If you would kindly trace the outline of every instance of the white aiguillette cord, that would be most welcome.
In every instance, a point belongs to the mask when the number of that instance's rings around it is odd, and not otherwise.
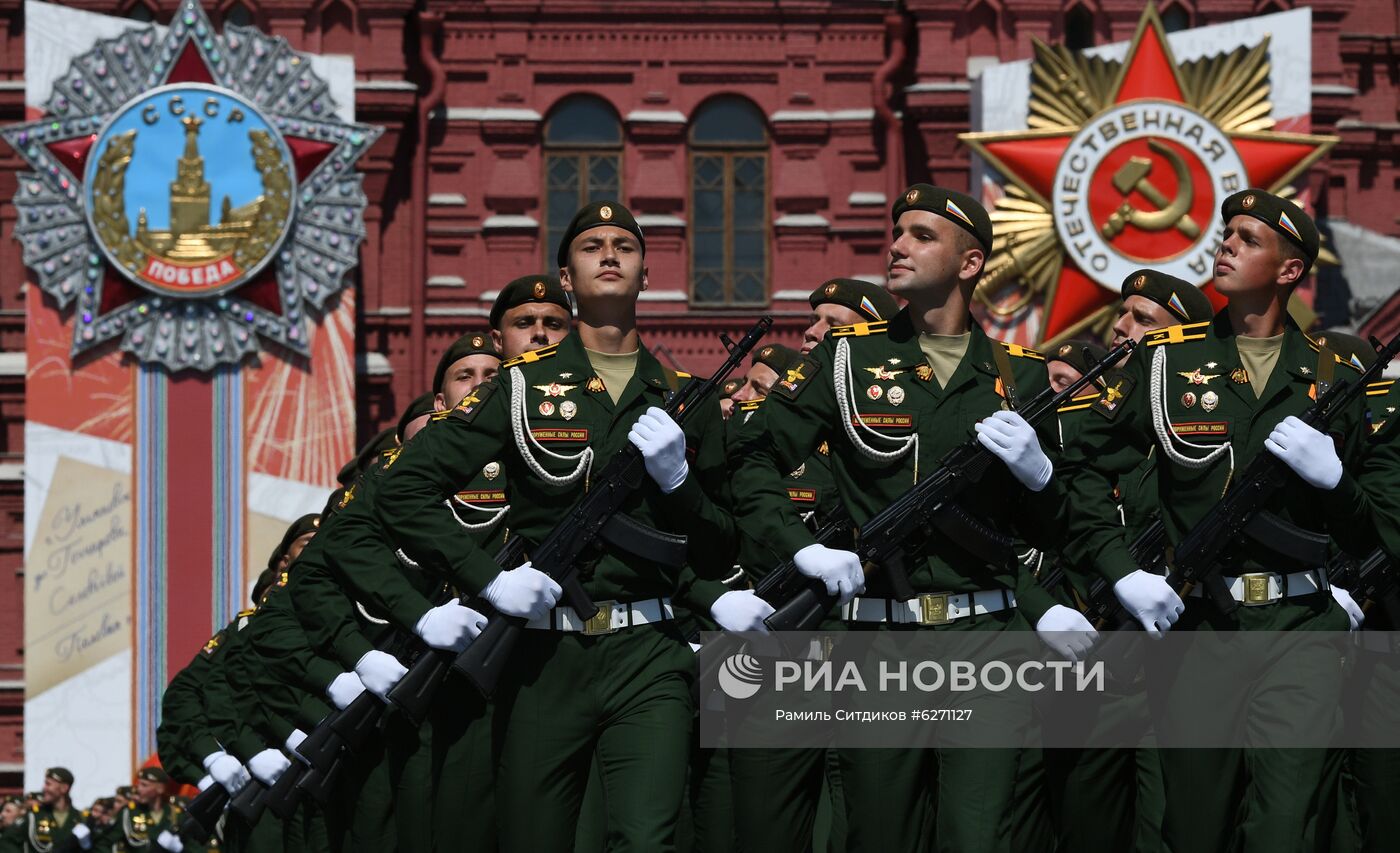
[[[593,451],[591,447],[586,447],[577,454],[569,455],[556,453],[542,446],[534,437],[530,430],[525,400],[525,382],[519,366],[510,368],[511,390],[511,424],[516,446],[530,470],[543,480],[554,485],[570,485],[584,476],[591,466]],[[531,445],[540,452],[552,458],[568,463],[578,463],[572,472],[562,476],[552,474],[543,467],[531,450]]]
[[[842,338],[837,344],[833,369],[833,380],[836,399],[841,416],[843,427],[848,437],[859,452],[873,460],[887,462],[898,460],[914,449],[915,467],[915,478],[917,481],[918,437],[917,431],[905,436],[893,436],[883,435],[865,424],[858,411],[853,393],[854,380],[849,361],[849,342]],[[875,438],[900,444],[897,448],[887,451],[879,450],[866,443],[857,430],[862,430]]]
[[[1229,470],[1232,475],[1234,466],[1232,442],[1228,441],[1218,446],[1203,445],[1191,442],[1177,435],[1168,422],[1166,414],[1166,348],[1159,347],[1153,355],[1150,380],[1150,401],[1154,429],[1165,454],[1172,462],[1188,469],[1202,469],[1212,464],[1223,455],[1230,454]],[[1205,451],[1204,455],[1197,457],[1188,456],[1177,448],[1176,444],[1186,449]]]

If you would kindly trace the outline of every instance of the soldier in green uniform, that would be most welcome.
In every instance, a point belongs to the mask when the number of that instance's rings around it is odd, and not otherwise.
[[[1133,850],[1139,853],[1157,853],[1161,848],[1162,782],[1157,750],[1146,747],[1138,749],[1046,749],[1047,790],[1060,845],[1069,850]],[[1121,299],[1111,341],[1116,346],[1129,339],[1140,342],[1147,333],[1175,325],[1208,322],[1214,313],[1209,299],[1193,284],[1155,270],[1143,269],[1127,274],[1120,288]],[[1156,517],[1156,460],[1153,454],[1113,485],[1112,494],[1130,538],[1138,536]],[[1124,362],[1093,388],[1061,407],[1061,436],[1066,445],[1073,443],[1083,416],[1076,414],[1094,408],[1094,417],[1112,416],[1114,410],[1095,405],[1108,387],[1120,388]],[[1069,541],[1060,554],[1073,595],[1085,597],[1092,577],[1092,555],[1082,549],[1080,541]],[[1145,726],[1147,710],[1141,693],[1109,696],[1102,711],[1103,720],[1143,719]],[[1075,378],[1087,368],[1081,360],[1083,344],[1066,343],[1052,357],[1071,362]],[[1051,365],[1052,387],[1057,369]]]
[[[0,850],[4,853],[46,853],[56,845],[63,845],[72,835],[91,844],[91,832],[80,820],[80,816],[74,808],[69,793],[74,781],[72,772],[62,766],[46,769],[39,801],[32,804],[22,816],[0,834]]]
[[[1266,508],[1285,522],[1306,529],[1325,529],[1344,550],[1363,545],[1369,512],[1367,497],[1342,464],[1361,450],[1365,422],[1359,405],[1333,422],[1328,436],[1296,418],[1313,402],[1317,384],[1353,368],[1298,329],[1285,312],[1288,299],[1317,256],[1317,227],[1295,204],[1255,188],[1227,197],[1222,206],[1225,230],[1214,268],[1214,286],[1229,302],[1213,321],[1174,326],[1146,335],[1146,347],[1092,406],[1077,413],[1077,434],[1067,442],[1062,470],[1071,489],[1070,541],[1087,556],[1086,566],[1110,582],[1121,604],[1153,635],[1176,630],[1342,630],[1359,625],[1361,612],[1343,589],[1328,588],[1322,567],[1269,542],[1251,540],[1228,549],[1220,570],[1232,596],[1246,605],[1227,615],[1218,611],[1195,589],[1184,603],[1164,579],[1138,568],[1129,551],[1130,530],[1122,525],[1112,488],[1151,455],[1157,456],[1157,497],[1169,543],[1178,541],[1215,506],[1230,480],[1260,453],[1271,452],[1298,476]],[[1162,830],[1168,850],[1225,850],[1236,832],[1246,851],[1325,849],[1335,814],[1337,753],[1321,749],[1228,750],[1161,749],[1166,801]],[[1255,694],[1286,695],[1295,720],[1307,716],[1316,732],[1337,724],[1335,663],[1298,659],[1263,672],[1239,672],[1236,660],[1223,656],[1195,675],[1228,681],[1265,678]],[[1189,729],[1197,696],[1170,690],[1157,735],[1165,742]],[[1287,690],[1293,672],[1315,673],[1306,690]]]
[[[170,849],[179,840],[173,838],[178,829],[178,811],[166,800],[166,787],[171,778],[161,767],[145,767],[137,772],[133,798],[116,815],[110,826],[95,838],[94,849],[105,852],[109,850],[119,853],[141,853],[148,850]]]
[[[991,222],[981,204],[962,194],[919,183],[908,189],[892,207],[893,239],[889,254],[890,291],[910,303],[890,320],[837,328],[777,384],[758,414],[763,430],[740,449],[753,462],[735,473],[736,508],[749,534],[790,554],[802,574],[822,580],[840,600],[842,616],[854,630],[1014,630],[1047,623],[1060,630],[1088,630],[1082,615],[1053,601],[1006,553],[989,560],[985,549],[954,537],[931,537],[925,553],[910,554],[910,582],[921,595],[909,602],[894,600],[885,578],[865,575],[854,553],[818,544],[790,506],[783,478],[827,442],[842,502],[859,525],[935,470],[942,455],[972,434],[1002,462],[964,495],[963,507],[989,525],[1043,545],[1053,543],[1063,508],[1047,448],[1056,448],[1052,424],[1040,436],[1017,414],[1001,406],[1011,391],[1027,399],[1048,384],[1042,356],[1030,350],[989,340],[969,315],[970,298],[992,244]],[[929,849],[968,851],[1009,849],[1018,750],[945,748],[937,751],[857,749],[839,751],[850,844],[853,849]],[[1000,709],[1008,735],[1030,724],[1021,709]]]
[[[671,849],[683,793],[692,715],[693,654],[672,624],[672,595],[714,616],[744,595],[697,576],[724,577],[733,560],[734,530],[723,500],[726,475],[719,408],[706,409],[684,433],[658,406],[686,378],[665,370],[641,343],[636,328],[636,299],[647,285],[642,230],[622,204],[601,201],[579,210],[559,246],[560,280],[577,301],[578,331],[557,344],[505,362],[496,380],[480,387],[409,445],[383,477],[374,510],[383,526],[412,560],[451,573],[462,591],[484,598],[495,611],[528,620],[530,626],[515,649],[511,672],[496,695],[503,730],[498,788],[502,846],[508,850],[557,850],[571,844],[591,760],[596,752],[605,789],[610,847],[617,849]],[[600,616],[586,621],[558,602],[560,586],[527,563],[504,571],[445,514],[442,501],[489,461],[501,461],[513,492],[507,524],[528,543],[539,541],[563,516],[588,485],[588,476],[629,441],[641,450],[651,482],[626,510],[633,521],[688,535],[684,567],[634,554],[623,547],[651,550],[650,544],[612,543],[580,575],[583,587],[600,606]]]
[[[15,823],[24,812],[23,802],[20,798],[13,796],[8,796],[0,804],[0,830],[4,830]]]

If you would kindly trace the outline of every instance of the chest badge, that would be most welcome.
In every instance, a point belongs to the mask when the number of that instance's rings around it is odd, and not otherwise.
[[[1186,408],[1191,408],[1197,403],[1197,396],[1192,392],[1187,391],[1182,395],[1181,400],[1182,405]]]
[[[1179,376],[1185,379],[1192,385],[1207,385],[1212,379],[1219,378],[1219,374],[1204,374],[1200,367],[1193,371],[1182,371],[1178,372]]]
[[[879,400],[883,395],[882,389],[877,385],[871,385],[867,390],[867,396],[872,400]]]
[[[1211,412],[1215,410],[1219,403],[1219,397],[1214,391],[1207,391],[1201,397],[1201,406],[1204,411]]]
[[[489,480],[493,480],[498,477],[501,471],[501,466],[499,462],[494,461],[487,464],[483,469],[483,475]]]
[[[893,381],[901,373],[905,371],[901,370],[890,370],[881,365],[863,368],[872,374],[876,380],[883,381]]]
[[[545,400],[540,403],[538,409],[541,416],[551,416],[555,411],[555,406],[552,402]]]
[[[557,382],[532,386],[537,390],[550,397],[560,397],[577,388],[577,385],[562,384]]]
[[[894,386],[888,390],[887,395],[888,402],[894,406],[899,406],[904,402],[906,393],[902,387],[898,386]]]
[[[565,400],[559,405],[559,411],[562,417],[567,420],[573,419],[577,414],[577,406],[573,401]]]

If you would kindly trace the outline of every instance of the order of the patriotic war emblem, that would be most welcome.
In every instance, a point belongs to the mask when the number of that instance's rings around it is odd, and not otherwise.
[[[114,339],[140,360],[174,369],[210,370],[257,352],[260,338],[302,355],[309,354],[308,312],[321,313],[328,299],[350,283],[364,233],[365,198],[355,164],[382,130],[338,120],[328,84],[285,40],[233,25],[218,35],[197,3],[185,2],[169,28],[143,27],[98,42],[55,81],[41,120],[7,128],[1,134],[35,171],[19,175],[17,239],[40,288],[63,308],[74,306],[74,357]]]

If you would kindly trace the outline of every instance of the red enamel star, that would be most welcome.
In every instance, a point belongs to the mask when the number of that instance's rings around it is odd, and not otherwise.
[[[988,264],[989,284],[1000,285],[1040,271],[1044,305],[1038,340],[1053,343],[1080,332],[1116,300],[1125,269],[1154,266],[1206,286],[1206,293],[1219,301],[1208,284],[1212,267],[1208,262],[1220,231],[1218,207],[1231,190],[1257,186],[1277,193],[1323,155],[1337,141],[1331,137],[1273,132],[1267,112],[1267,45],[1236,52],[1265,73],[1250,75],[1252,90],[1235,81],[1203,83],[1187,77],[1174,58],[1155,8],[1146,8],[1128,52],[1100,108],[1078,125],[1044,126],[1025,131],[970,133],[960,137],[1007,179],[1017,196],[994,216],[998,250]],[[1060,98],[1074,108],[1089,100],[1070,68],[1063,74],[1032,78],[1040,85],[1033,97]],[[1068,55],[1037,44],[1037,61]],[[1041,265],[1015,254],[1040,251]]]

